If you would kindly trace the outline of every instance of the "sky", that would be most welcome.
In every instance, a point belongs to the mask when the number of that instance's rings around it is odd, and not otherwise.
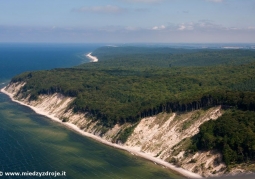
[[[0,0],[0,42],[17,42],[76,43],[255,43],[255,0]]]

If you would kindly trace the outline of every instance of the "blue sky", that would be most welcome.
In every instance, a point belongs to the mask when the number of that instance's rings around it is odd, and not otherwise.
[[[68,42],[75,43],[135,43],[139,42],[154,43],[230,43],[232,42],[255,43],[255,0],[21,0],[0,0],[0,42],[51,42],[64,43]]]

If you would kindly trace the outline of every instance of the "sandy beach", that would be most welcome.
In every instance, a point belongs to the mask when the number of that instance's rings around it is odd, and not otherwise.
[[[98,62],[98,58],[94,56],[91,55],[92,53],[93,52],[89,53],[85,56],[88,57],[91,61],[92,62]]]
[[[84,131],[79,128],[75,125],[67,122],[64,123],[58,118],[53,115],[50,115],[50,114],[35,107],[31,106],[19,101],[14,99],[13,94],[9,93],[4,89],[6,88],[2,88],[1,91],[3,93],[7,95],[11,98],[11,100],[20,104],[28,107],[35,111],[35,112],[39,114],[47,117],[51,119],[64,125],[70,129],[75,131],[82,135],[93,139],[109,146],[130,152],[131,154],[144,158],[153,162],[158,165],[161,165],[179,173],[184,176],[188,178],[203,178],[199,175],[189,171],[182,168],[177,167],[167,162],[155,157],[149,155],[145,153],[139,151],[133,148],[128,147],[113,143],[107,141],[101,138],[90,133]]]

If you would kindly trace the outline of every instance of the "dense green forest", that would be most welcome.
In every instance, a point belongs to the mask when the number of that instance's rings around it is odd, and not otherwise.
[[[231,108],[237,110],[229,110],[218,121],[211,121],[201,126],[200,132],[193,140],[193,148],[206,150],[213,149],[219,149],[224,155],[224,160],[227,164],[249,160],[254,160],[255,150],[254,117],[255,119],[255,51],[249,50],[212,50],[208,49],[204,50],[198,49],[193,50],[183,49],[136,47],[102,47],[92,53],[99,58],[99,62],[95,63],[87,63],[73,68],[57,69],[42,71],[28,72],[15,76],[11,82],[25,81],[26,85],[22,89],[23,96],[30,96],[30,100],[37,99],[40,94],[51,94],[58,92],[67,96],[76,97],[70,107],[76,112],[88,112],[92,118],[100,121],[103,126],[111,128],[117,123],[122,124],[127,122],[135,123],[144,117],[151,116],[163,112],[185,112],[217,105],[221,105],[227,109]]]
[[[215,121],[211,120],[209,122],[205,123],[200,126],[200,131],[193,139],[194,144],[191,148],[195,149],[204,150],[209,150],[216,149],[220,151],[223,155],[223,159],[225,163],[229,166],[231,164],[254,161],[255,155],[255,111],[242,111],[233,109],[225,112],[219,119]]]
[[[72,106],[75,111],[89,112],[106,126],[110,127],[117,123],[136,122],[143,117],[154,115],[160,112],[183,111],[188,111],[198,109],[202,107],[217,105],[221,104],[237,106],[238,108],[254,110],[255,81],[254,77],[255,63],[255,52],[243,50],[191,50],[184,50],[183,54],[180,49],[169,49],[170,52],[179,51],[175,53],[171,53],[173,57],[169,59],[157,59],[157,55],[152,54],[159,53],[163,56],[169,55],[168,48],[142,48],[138,59],[137,54],[140,48],[122,47],[115,58],[113,49],[118,47],[104,47],[95,51],[99,53],[101,49],[106,55],[106,57],[101,56],[102,62],[85,64],[75,68],[56,69],[45,71],[27,72],[13,78],[11,82],[22,81],[28,82],[22,89],[24,95],[31,95],[30,99],[35,99],[41,94],[50,94],[58,92],[68,96],[77,97]],[[165,60],[167,63],[180,64],[171,66],[165,64]],[[151,55],[151,59],[147,60],[147,55]],[[114,59],[109,59],[111,53]],[[134,48],[136,53],[131,53]],[[179,57],[180,62],[177,62]]]
[[[217,49],[219,50],[207,49],[183,49],[169,48],[167,47],[163,48],[127,47],[101,47],[94,51],[91,55],[97,56],[100,60],[100,64],[97,64],[96,67],[113,67],[125,68],[130,67],[134,68],[135,67],[139,68],[154,67],[166,68],[171,67],[201,66],[226,65],[237,65],[255,61],[254,51],[248,50],[225,50]],[[94,64],[86,64],[85,67],[88,68],[88,67],[92,68]]]

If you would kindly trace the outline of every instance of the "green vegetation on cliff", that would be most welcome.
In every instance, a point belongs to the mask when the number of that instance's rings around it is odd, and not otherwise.
[[[87,112],[92,116],[93,120],[99,120],[102,125],[106,127],[113,127],[116,123],[123,124],[127,122],[134,124],[142,118],[164,112],[170,112],[177,111],[184,112],[217,105],[221,105],[226,108],[232,108],[232,110],[228,110],[221,118],[215,121],[209,121],[201,126],[199,134],[193,138],[193,149],[209,150],[216,149],[223,153],[223,158],[227,165],[234,163],[249,161],[254,160],[255,154],[255,130],[254,126],[255,112],[255,51],[245,50],[190,50],[165,48],[103,47],[96,50],[93,54],[99,58],[99,62],[84,64],[73,68],[57,69],[44,71],[26,72],[13,78],[11,82],[26,82],[26,84],[22,89],[21,94],[25,97],[29,96],[30,100],[36,100],[40,94],[52,94],[57,92],[72,97],[77,97],[70,107],[76,112]],[[124,143],[132,132],[133,126],[123,131],[120,135],[119,139]]]
[[[194,147],[200,150],[209,150],[216,149],[220,151],[223,155],[223,161],[228,165],[232,164],[245,162],[254,161],[255,155],[255,111],[227,110],[219,119],[214,121],[210,120],[209,122],[205,123],[200,126],[200,131],[193,139]]]
[[[126,57],[125,48],[129,49],[131,47],[123,47],[122,57],[118,54],[119,63],[116,63],[116,59],[111,60],[107,55],[102,62],[85,64],[75,68],[56,69],[45,71],[27,72],[13,78],[11,82],[26,81],[26,85],[21,89],[24,96],[30,95],[31,100],[36,99],[41,94],[51,94],[59,92],[67,96],[76,97],[71,107],[76,111],[88,112],[101,121],[103,125],[110,127],[117,123],[136,122],[143,117],[154,115],[160,112],[181,111],[188,111],[210,106],[221,104],[235,106],[242,109],[254,110],[255,88],[255,80],[254,76],[255,68],[255,51],[233,50],[200,51],[188,53],[185,49],[182,55],[179,49],[177,54],[170,54],[173,56],[167,64],[170,62],[176,65],[181,54],[180,65],[165,66],[163,58],[158,60],[156,55],[146,62],[146,58],[153,50],[144,50],[144,55],[140,54],[140,58],[137,59],[137,54],[132,54],[130,51]],[[224,65],[228,58],[232,63]],[[156,67],[151,61],[160,64]],[[202,66],[197,64],[204,60]],[[207,60],[208,66],[203,66]],[[111,51],[114,47],[107,47]],[[160,52],[163,56],[167,53]],[[164,47],[162,51],[168,51]],[[156,48],[155,51],[161,51]],[[120,61],[123,61],[124,67]],[[107,49],[103,48],[103,52]],[[213,63],[211,59],[215,59]]]

